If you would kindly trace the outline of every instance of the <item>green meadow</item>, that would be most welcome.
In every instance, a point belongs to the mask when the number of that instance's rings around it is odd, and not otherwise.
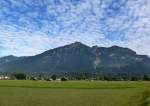
[[[94,82],[86,81],[70,81],[64,82],[50,81],[52,82],[47,81],[43,81],[15,80],[0,80],[0,106],[150,106],[149,103],[149,82],[144,82],[140,81],[136,82],[124,81],[93,81]]]

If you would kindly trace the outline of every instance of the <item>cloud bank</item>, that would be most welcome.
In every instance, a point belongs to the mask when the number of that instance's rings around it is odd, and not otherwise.
[[[91,46],[93,45],[106,46],[116,45],[130,48],[136,51],[137,53],[150,55],[150,13],[149,15],[150,7],[150,0],[88,0],[1,0],[0,3],[0,56],[8,55],[11,54],[19,56],[34,55],[53,48],[63,45],[71,43],[75,41],[79,41]]]

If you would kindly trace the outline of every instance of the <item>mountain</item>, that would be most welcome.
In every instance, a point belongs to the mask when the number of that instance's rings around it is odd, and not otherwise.
[[[12,72],[16,71],[27,72],[50,72],[48,73],[55,72],[86,72],[91,73],[95,72],[118,73],[116,72],[123,73],[149,73],[150,71],[150,59],[148,56],[144,55],[137,55],[134,51],[130,49],[117,46],[107,47],[109,48],[95,46],[91,47],[90,47],[79,42],[76,42],[69,45],[64,46],[49,50],[43,53],[33,56],[26,57],[22,57],[8,56],[0,58],[0,71],[5,72]]]

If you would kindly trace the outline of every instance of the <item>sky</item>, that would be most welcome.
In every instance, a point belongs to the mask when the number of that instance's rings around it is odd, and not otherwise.
[[[144,54],[150,56],[150,0],[0,0],[0,56],[12,55],[19,56],[30,56],[38,54],[50,49],[54,48],[68,44],[78,41],[91,46],[96,45],[104,47],[109,47],[113,45],[119,45],[117,46],[127,47],[134,50],[139,54]]]

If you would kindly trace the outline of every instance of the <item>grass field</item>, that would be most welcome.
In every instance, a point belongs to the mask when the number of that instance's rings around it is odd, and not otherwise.
[[[147,102],[149,98],[149,92],[147,91],[149,88],[149,82],[118,82],[96,81],[92,82],[84,81],[78,81],[58,82],[34,81],[23,81],[13,80],[15,81],[7,80],[1,80],[0,83],[0,106],[148,106]]]

